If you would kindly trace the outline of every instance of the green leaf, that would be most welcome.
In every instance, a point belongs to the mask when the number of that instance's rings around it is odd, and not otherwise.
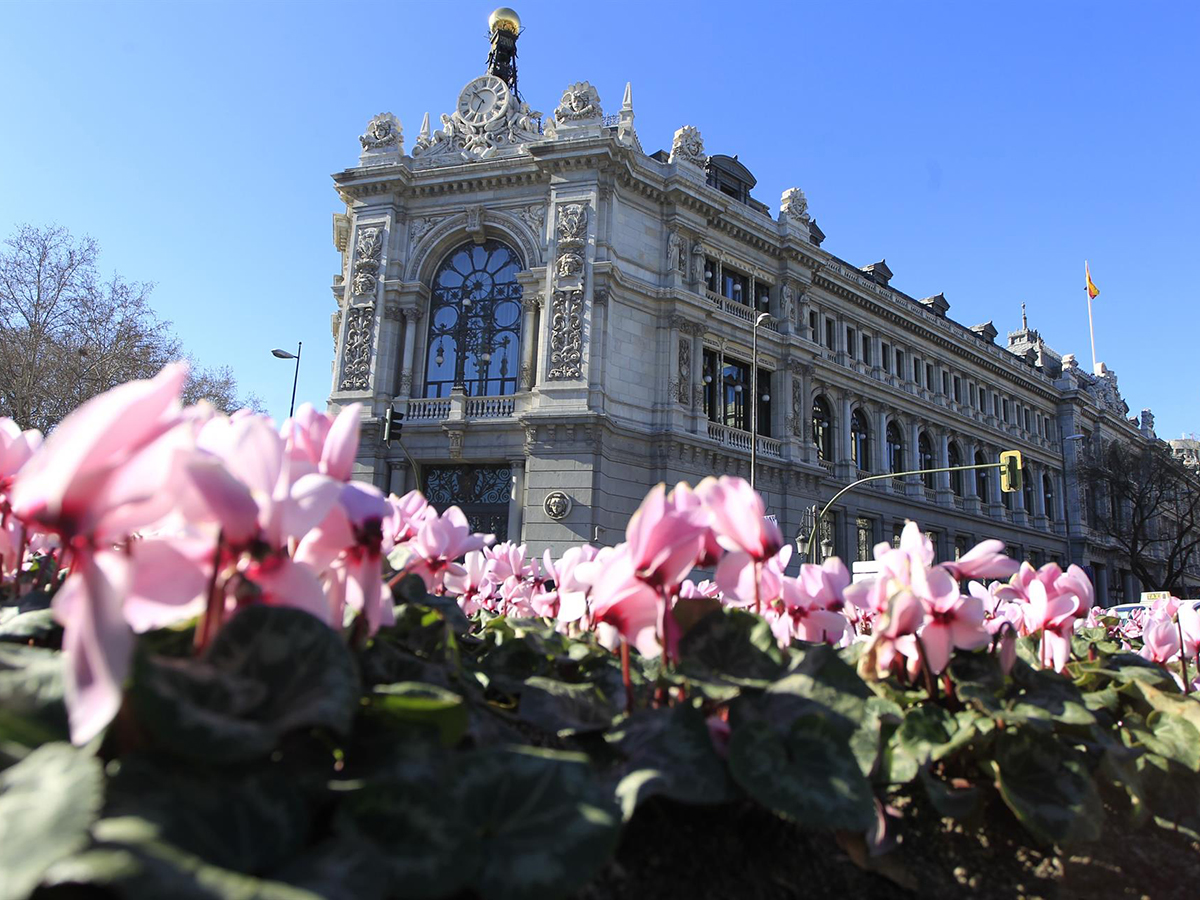
[[[284,883],[243,874],[216,866],[162,839],[154,825],[138,817],[103,818],[92,829],[98,846],[56,866],[47,876],[57,884],[96,884],[109,886],[121,897],[169,897],[173,900],[323,900],[318,894]]]
[[[737,685],[761,686],[783,673],[784,657],[765,619],[744,611],[732,609],[712,613],[704,617],[684,635],[679,644],[681,674],[704,681]]]
[[[609,727],[620,710],[618,704],[595,685],[589,683],[575,684],[535,675],[525,680],[520,699],[519,714],[521,719],[559,736],[568,736],[580,733],[604,730]]]
[[[944,754],[943,748],[950,744],[952,735],[957,731],[957,724],[953,716],[943,708],[933,703],[928,703],[907,711],[896,735],[897,740],[904,751],[922,766],[932,760],[940,759]]]
[[[1104,812],[1094,781],[1079,755],[1063,741],[1052,734],[1029,728],[1007,728],[997,734],[994,760],[991,764],[1002,798],[1030,834],[1048,844],[1066,844],[1099,839],[1104,821]]]
[[[969,818],[980,809],[982,794],[978,786],[972,785],[968,787],[956,788],[936,776],[926,767],[922,767],[920,771],[921,782],[932,805],[943,816],[960,820]]]
[[[142,756],[122,760],[118,774],[110,781],[106,816],[137,816],[155,825],[162,839],[219,867],[246,873],[263,874],[284,863],[306,843],[312,814],[290,778],[277,766],[269,764],[234,772]]]
[[[0,900],[22,900],[38,883],[49,866],[83,848],[88,840],[88,830],[96,818],[102,801],[103,775],[99,760],[67,744],[51,743],[34,750],[25,758],[0,774]]]
[[[436,730],[443,747],[454,747],[461,739],[468,728],[468,714],[466,704],[461,696],[438,686],[413,682],[405,682],[397,684],[376,686],[371,697],[372,706],[398,721],[430,726]]]
[[[729,749],[729,769],[735,780],[759,803],[808,828],[867,831],[875,820],[874,801],[870,785],[841,735],[822,719],[812,716],[795,720],[786,734],[781,734],[764,721],[751,721],[734,728]]]
[[[703,714],[693,706],[680,705],[672,708],[638,711],[604,736],[627,759],[619,769],[620,779],[616,791],[626,822],[631,817],[637,805],[651,796],[663,795],[684,803],[715,804],[731,799],[732,791],[725,764],[716,752]]]
[[[476,841],[471,850],[482,863],[474,879],[475,889],[488,900],[534,900],[567,896],[585,885],[611,856],[619,838],[620,817],[612,794],[595,778],[586,756],[524,748],[498,752],[481,752],[465,755],[458,768],[458,787],[465,817],[472,825]]]
[[[60,642],[62,627],[54,620],[53,610],[46,608],[25,610],[17,607],[5,607],[0,612],[0,641],[9,641],[23,644],[32,641],[39,644]]]
[[[26,749],[54,741],[68,740],[67,716],[63,700],[63,657],[61,652],[0,642],[0,744],[17,756],[23,756]]]
[[[283,607],[255,606],[241,610],[221,629],[201,661],[136,656],[132,694],[138,716],[160,743],[179,756],[215,763],[246,761],[269,755],[285,734],[298,729],[324,727],[338,733],[347,733],[359,702],[360,689],[352,657],[337,633],[306,612]]]
[[[586,883],[612,854],[619,834],[619,816],[611,793],[596,780],[586,756],[525,748],[467,753],[452,760],[437,779],[374,782],[346,797],[347,826],[379,850],[392,884],[404,884],[404,895],[419,899],[445,896],[470,886],[488,900],[519,900],[566,896]]]
[[[1022,689],[1019,696],[1006,704],[1007,710],[1003,717],[1009,720],[1052,720],[1070,725],[1090,725],[1096,722],[1094,715],[1089,711],[1077,686],[1069,679],[1051,670],[1041,670],[1018,666],[1014,671],[1017,683]]]

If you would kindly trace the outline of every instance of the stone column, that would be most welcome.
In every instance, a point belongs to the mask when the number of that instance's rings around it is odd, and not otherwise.
[[[1048,512],[1045,506],[1044,483],[1044,472],[1040,464],[1034,466],[1030,466],[1030,470],[1033,480],[1034,515],[1038,517],[1044,523]]]
[[[409,489],[407,485],[408,481],[408,471],[409,467],[407,463],[398,461],[392,461],[390,465],[390,473],[388,491],[397,496],[403,496]]]
[[[416,332],[423,313],[421,309],[414,307],[407,307],[402,310],[405,321],[400,379],[400,396],[406,400],[411,398],[414,384],[414,365]]]
[[[542,302],[540,295],[530,296],[528,286],[522,304],[521,356],[519,390],[530,390],[535,383],[534,352],[535,337],[537,333],[537,321]]]
[[[523,522],[523,512],[525,500],[525,457],[510,460],[510,467],[512,475],[510,500],[508,512],[508,540],[517,543],[521,543],[521,530]]]
[[[852,398],[847,392],[842,395],[841,407],[840,426],[838,430],[839,442],[835,454],[837,461],[836,468],[842,472],[841,476],[848,482],[856,478],[855,466],[851,458],[851,414]]]
[[[374,386],[377,399],[392,399],[397,393],[397,347],[400,335],[401,308],[399,302],[393,299],[387,299],[384,304],[379,326],[378,350],[379,354],[378,365]],[[407,396],[403,391],[402,376],[400,382],[400,396]]]
[[[888,471],[886,452],[887,420],[887,409],[879,408],[876,414],[876,423],[875,432],[872,436],[873,440],[872,446],[873,468],[873,474],[882,474]],[[889,479],[879,482],[889,489],[891,485]]]
[[[782,365],[775,371],[774,382],[771,392],[772,400],[771,406],[773,417],[773,435],[787,445],[794,443],[793,429],[795,424],[795,418],[793,402],[793,373],[790,365],[781,360]]]
[[[905,469],[920,469],[919,437],[922,429],[920,421],[914,421],[910,427],[910,450]],[[919,475],[906,476],[907,486],[907,493],[910,497],[923,495],[923,476]],[[906,361],[910,360],[907,353],[905,353]]]
[[[941,472],[936,474],[935,481],[939,505],[953,506],[953,495],[950,485],[951,472]],[[945,467],[949,465],[948,453],[949,439],[949,432],[942,430],[936,439],[936,453],[937,457],[936,466]]]
[[[695,433],[699,432],[704,418],[704,355],[703,336],[706,329],[702,323],[693,323],[690,329],[692,344],[692,359],[690,393],[691,401],[691,431]]]
[[[976,491],[978,470],[962,472],[963,482],[964,510],[971,512],[979,513],[979,505],[981,501]],[[964,441],[963,446],[964,459],[963,465],[975,465],[976,444],[971,441]]]
[[[687,324],[686,320],[681,316],[672,314],[668,321],[667,347],[668,355],[668,370],[666,407],[669,416],[679,402],[681,377],[680,368],[680,336]]]
[[[1000,474],[998,468],[993,468],[988,471],[989,500],[990,506],[989,513],[994,518],[1003,518],[1005,510],[1001,496],[1000,481]]]

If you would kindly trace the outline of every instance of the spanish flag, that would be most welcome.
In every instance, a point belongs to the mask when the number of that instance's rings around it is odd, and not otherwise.
[[[1088,267],[1088,263],[1085,260],[1085,270],[1086,288],[1089,299],[1093,299],[1097,297],[1099,293],[1090,276],[1090,271]]]

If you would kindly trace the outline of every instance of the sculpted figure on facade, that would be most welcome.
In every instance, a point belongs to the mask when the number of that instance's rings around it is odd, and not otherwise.
[[[678,129],[673,136],[672,148],[669,158],[670,163],[682,163],[703,169],[707,161],[702,138],[698,129],[689,125]]]
[[[376,115],[370,120],[364,134],[359,137],[363,151],[376,151],[395,148],[398,152],[403,152],[403,136],[401,124],[398,118],[388,111]]]
[[[687,247],[685,239],[678,230],[672,230],[669,235],[668,242],[668,266],[673,271],[678,271],[687,274]]]
[[[782,192],[780,210],[781,217],[793,220],[807,226],[811,220],[808,210],[808,203],[803,191],[798,188],[790,188]]]
[[[571,84],[564,90],[558,106],[554,112],[554,118],[558,124],[600,119],[603,115],[597,90],[589,83],[585,81]]]

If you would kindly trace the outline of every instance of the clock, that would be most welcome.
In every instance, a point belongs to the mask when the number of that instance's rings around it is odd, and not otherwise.
[[[508,85],[496,75],[484,75],[472,81],[464,88],[459,97],[457,109],[459,116],[469,125],[480,126],[499,117],[506,109],[509,97]]]

